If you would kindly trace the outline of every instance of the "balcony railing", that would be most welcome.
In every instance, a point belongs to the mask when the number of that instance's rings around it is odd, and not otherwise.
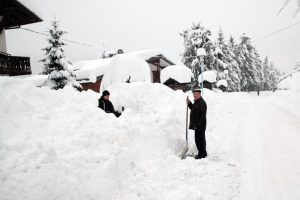
[[[31,74],[30,59],[29,57],[26,57],[12,56],[8,54],[2,53],[0,53],[0,74],[3,75],[7,75],[11,76],[22,75]]]

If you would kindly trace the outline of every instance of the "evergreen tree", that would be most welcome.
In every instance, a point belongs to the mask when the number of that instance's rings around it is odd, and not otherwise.
[[[70,85],[77,89],[82,88],[80,84],[75,80],[75,74],[70,66],[71,64],[69,60],[65,57],[63,48],[62,47],[66,44],[61,41],[61,38],[66,32],[59,30],[58,22],[53,20],[52,25],[52,29],[49,30],[50,37],[46,40],[49,42],[49,46],[43,49],[45,52],[45,58],[40,61],[44,63],[44,67],[42,73],[43,74],[48,75],[48,84],[54,89],[58,89],[62,88],[66,85]]]
[[[224,35],[222,29],[220,29],[218,33],[218,36],[216,44],[214,49],[213,50],[213,67],[217,72],[217,80],[221,80],[222,79],[227,80],[228,70],[227,71],[228,63],[228,48],[226,44],[225,45],[225,40]]]
[[[241,36],[241,40],[238,48],[239,50],[239,63],[242,74],[241,85],[243,91],[250,91],[257,90],[258,88],[259,83],[258,79],[258,75],[255,63],[255,48],[252,46],[250,38],[244,34]]]
[[[254,49],[255,67],[256,65],[257,75],[258,81],[257,85],[257,89],[259,90],[263,90],[263,86],[264,78],[263,71],[262,62],[260,58],[260,56],[256,49]]]
[[[238,64],[235,60],[235,54],[234,52],[236,48],[236,46],[232,37],[231,36],[228,43],[229,44],[225,43],[225,38],[222,30],[220,29],[217,40],[217,47],[221,50],[222,54],[222,61],[218,61],[224,63],[222,67],[224,70],[225,71],[221,71],[221,75],[220,78],[225,79],[226,79],[228,84],[227,91],[239,91],[240,89],[240,72]],[[227,67],[223,67],[224,65]]]
[[[241,36],[239,44],[236,44],[233,37],[231,35],[227,44],[222,30],[219,31],[217,40],[214,45],[210,39],[210,31],[206,29],[198,24],[193,24],[191,28],[185,30],[180,34],[184,39],[184,46],[185,48],[182,59],[183,63],[191,69],[194,74],[193,85],[198,84],[198,77],[201,72],[200,69],[200,64],[199,57],[197,54],[199,50],[203,50],[206,54],[204,57],[205,70],[212,70],[217,72],[217,80],[226,79],[228,84],[227,91],[242,91],[265,90],[277,89],[278,76],[280,76],[280,72],[275,68],[273,64],[269,64],[268,57],[262,62],[259,54],[256,49],[252,44],[250,38],[244,34]]]
[[[270,72],[270,82],[271,80],[270,86],[270,90],[275,91],[278,87],[278,85],[279,79],[281,75],[279,71],[275,66],[273,62],[270,62],[269,70]]]
[[[241,84],[240,86],[241,78],[241,71],[238,62],[238,50],[233,37],[231,35],[228,42],[228,56],[227,56],[229,60],[228,69],[228,87],[229,91],[241,91]]]
[[[192,80],[192,85],[198,85],[198,77],[201,73],[199,57],[196,53],[201,49],[205,49],[203,50],[207,53],[204,57],[204,61],[205,67],[204,71],[209,70],[216,70],[216,66],[217,66],[219,60],[215,51],[216,49],[215,45],[212,42],[210,38],[211,33],[210,30],[209,30],[199,24],[193,24],[191,28],[185,30],[180,34],[184,39],[184,45],[185,49],[183,55],[182,62],[191,69],[194,75],[193,79]]]
[[[263,62],[262,68],[263,72],[264,79],[263,84],[263,90],[270,90],[271,87],[270,82],[271,82],[270,79],[270,75],[269,64],[268,57],[266,56]]]

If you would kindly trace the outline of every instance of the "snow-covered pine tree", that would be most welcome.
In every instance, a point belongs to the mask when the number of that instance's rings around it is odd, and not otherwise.
[[[244,34],[241,37],[239,47],[238,46],[239,52],[239,63],[242,74],[241,85],[243,91],[250,91],[257,90],[258,88],[259,83],[258,79],[258,75],[255,63],[255,53],[254,55],[255,48],[252,46],[250,38]]]
[[[228,61],[228,49],[225,43],[225,40],[224,35],[222,30],[220,29],[218,33],[218,37],[215,46],[216,47],[212,49],[213,51],[213,58],[212,56],[213,62],[213,67],[217,72],[217,80],[219,80],[223,79],[227,81],[228,69],[227,71]]]
[[[184,47],[185,47],[182,59],[182,62],[191,69],[194,75],[192,79],[192,86],[199,84],[198,81],[198,77],[201,72],[199,58],[199,56],[197,56],[197,50],[201,48],[205,49],[206,54],[204,57],[205,68],[204,71],[213,69],[213,64],[214,60],[213,49],[216,49],[215,48],[210,38],[211,33],[210,30],[209,30],[204,27],[199,24],[201,23],[195,24],[193,23],[191,28],[187,29],[186,29],[181,33],[180,34],[184,39]]]
[[[237,45],[236,45],[233,37],[231,35],[228,42],[228,56],[227,54],[228,62],[229,62],[228,65],[228,90],[231,91],[240,91],[241,89],[241,84],[240,86],[241,80],[241,71],[239,67],[239,65],[237,61],[238,57],[237,59],[238,54]]]
[[[62,47],[66,44],[61,41],[61,37],[67,32],[65,32],[59,29],[58,23],[55,19],[52,23],[52,29],[49,30],[50,37],[46,40],[49,42],[49,46],[43,49],[45,52],[45,58],[40,61],[44,63],[44,67],[42,73],[48,75],[48,79],[46,84],[51,86],[52,89],[60,89],[67,85],[70,85],[78,89],[83,87],[77,82],[75,78],[76,76],[70,66],[71,64],[69,60],[65,57],[63,48]]]
[[[255,48],[254,49],[254,59],[256,60],[254,60],[257,72],[258,83],[257,88],[259,90],[263,90],[263,82],[265,81],[264,79],[263,70],[262,61],[259,54]]]
[[[222,60],[219,60],[220,63],[224,63],[226,65],[226,69],[221,65],[220,65],[223,69],[224,70],[219,70],[220,72],[220,78],[228,80],[227,81],[228,87],[227,86],[227,91],[232,91],[230,92],[236,91],[240,91],[240,72],[238,64],[235,59],[236,55],[235,56],[236,46],[233,37],[231,36],[227,44],[225,41],[225,38],[222,29],[220,29],[218,35],[217,42],[217,46],[222,52]]]
[[[271,84],[270,84],[271,82],[270,77],[269,62],[268,57],[266,56],[263,62],[262,68],[264,79],[263,83],[262,81],[263,85],[263,90],[270,90],[271,88]]]
[[[275,90],[278,88],[278,84],[280,76],[281,76],[280,72],[275,66],[273,62],[270,62],[269,70],[270,72],[270,90],[274,91]]]

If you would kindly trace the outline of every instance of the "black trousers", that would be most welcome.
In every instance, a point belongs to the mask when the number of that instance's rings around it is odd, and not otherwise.
[[[198,157],[203,158],[207,156],[206,147],[205,130],[206,129],[196,129],[195,132],[195,143],[198,150]]]

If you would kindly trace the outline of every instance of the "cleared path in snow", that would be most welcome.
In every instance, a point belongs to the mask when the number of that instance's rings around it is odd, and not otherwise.
[[[276,102],[276,98],[269,96],[262,96],[258,97],[252,96],[243,106],[243,113],[240,117],[237,131],[240,132],[242,141],[241,162],[241,199],[271,200],[284,199],[293,200],[300,199],[300,150],[299,146],[300,142],[300,117],[290,112]]]

